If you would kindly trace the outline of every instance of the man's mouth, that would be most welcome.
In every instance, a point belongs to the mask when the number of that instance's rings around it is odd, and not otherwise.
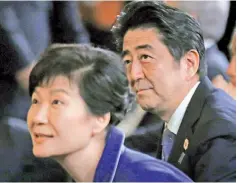
[[[136,94],[137,93],[148,90],[153,89],[151,88],[147,88],[143,89],[140,89],[136,90]]]

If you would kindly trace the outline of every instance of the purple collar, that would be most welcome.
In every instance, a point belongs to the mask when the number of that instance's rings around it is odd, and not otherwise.
[[[112,182],[114,178],[117,168],[120,157],[125,148],[123,144],[124,142],[125,137],[123,133],[115,127],[113,126],[111,126],[108,131],[106,138],[106,144],[101,158],[97,166],[93,182]]]

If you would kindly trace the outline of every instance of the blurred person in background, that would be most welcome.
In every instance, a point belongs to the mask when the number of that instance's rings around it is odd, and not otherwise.
[[[228,75],[225,73],[229,63],[227,58],[223,52],[219,50],[217,43],[221,39],[225,32],[229,13],[230,7],[230,1],[165,1],[169,6],[175,7],[184,11],[188,13],[196,19],[200,24],[203,33],[205,49],[205,58],[207,65],[207,75],[211,81],[216,75],[222,75],[227,82],[229,79]]]
[[[0,120],[0,182],[68,182],[69,178],[68,174],[63,170],[59,164],[48,158],[42,159],[37,158],[33,155],[32,150],[32,143],[26,122],[20,119],[15,118],[11,117],[2,117]]]
[[[88,34],[83,25],[80,18],[77,7],[77,3],[72,1],[4,1],[0,3],[0,36],[1,34],[0,49],[0,116],[10,116],[25,119],[30,103],[30,99],[27,94],[29,75],[34,64],[34,62],[44,50],[46,48],[52,43],[88,43],[89,39]]]
[[[158,135],[157,146],[157,157],[172,164],[184,172],[195,181],[235,181],[236,177],[236,103],[230,96],[223,91],[214,87],[207,76],[204,41],[201,28],[198,22],[187,13],[176,8],[171,7],[161,2],[155,1],[133,1],[126,6],[118,17],[112,29],[118,49],[121,53],[122,57],[122,61],[126,68],[126,72],[130,85],[135,93],[137,101],[143,109],[160,117],[165,123],[160,131],[157,131]]]
[[[164,182],[168,181],[173,182],[190,182],[191,180],[179,170],[171,165],[144,154],[130,150],[123,145],[124,139],[123,133],[114,126],[122,119],[130,107],[130,91],[128,83],[120,57],[113,52],[89,46],[72,44],[68,45],[57,44],[50,47],[42,56],[32,71],[30,77],[30,85],[29,89],[32,102],[27,118],[28,126],[32,138],[34,155],[42,158],[49,157],[59,162],[66,171],[72,176],[75,181],[88,182]]]
[[[89,39],[88,34],[84,28],[78,13],[76,2],[70,1],[63,1],[59,2],[53,1],[4,1],[0,3],[0,34],[1,38],[0,45],[0,127],[1,131],[0,135],[0,160],[1,164],[0,169],[0,181],[22,181],[36,182],[41,181],[45,182],[56,181],[54,182],[68,181],[66,173],[56,162],[45,159],[40,160],[34,157],[31,151],[32,145],[28,131],[26,127],[26,122],[17,118],[25,119],[30,103],[30,98],[28,95],[28,87],[29,75],[35,63],[34,62],[47,47],[53,42],[74,43],[88,43]]]
[[[88,31],[90,34],[91,41],[94,45],[109,49],[113,51],[117,51],[116,50],[115,46],[111,40],[112,40],[112,35],[110,31],[111,28],[113,24],[116,19],[116,16],[119,14],[123,7],[126,2],[127,1],[80,1],[78,2],[79,8],[80,13],[81,11],[82,18]]]
[[[229,76],[230,78],[230,82],[226,82],[223,77],[222,75],[219,75],[214,78],[213,81],[212,81],[215,86],[222,89],[228,93],[231,96],[235,99],[236,99],[236,29],[234,29],[231,41],[229,45],[229,47],[231,58],[229,66],[226,72]]]

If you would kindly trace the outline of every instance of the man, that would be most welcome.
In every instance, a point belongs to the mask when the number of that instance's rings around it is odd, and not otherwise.
[[[221,90],[214,88],[210,81],[206,76],[206,64],[204,61],[204,54],[205,50],[203,38],[199,24],[189,15],[177,9],[168,6],[160,2],[148,1],[134,1],[127,5],[119,16],[112,30],[115,37],[118,49],[122,51],[123,62],[126,68],[127,76],[132,88],[136,94],[137,101],[143,109],[159,116],[165,122],[163,133],[158,141],[158,149],[157,157],[165,160],[177,167],[188,175],[195,181],[235,181],[236,169],[235,150],[236,134],[235,120],[236,106],[234,100],[227,94]]]

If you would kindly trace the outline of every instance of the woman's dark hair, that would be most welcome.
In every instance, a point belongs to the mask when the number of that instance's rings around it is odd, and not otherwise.
[[[123,65],[119,56],[111,51],[93,47],[88,45],[68,44],[54,44],[45,51],[32,71],[30,75],[29,88],[30,97],[35,89],[37,87],[49,82],[49,80],[53,79],[57,76],[64,76],[78,85],[78,88],[81,96],[84,100],[90,112],[95,115],[101,116],[109,112],[111,113],[111,118],[110,123],[114,124],[120,121],[124,116],[128,110],[133,96],[130,92],[127,79],[125,74]]]

